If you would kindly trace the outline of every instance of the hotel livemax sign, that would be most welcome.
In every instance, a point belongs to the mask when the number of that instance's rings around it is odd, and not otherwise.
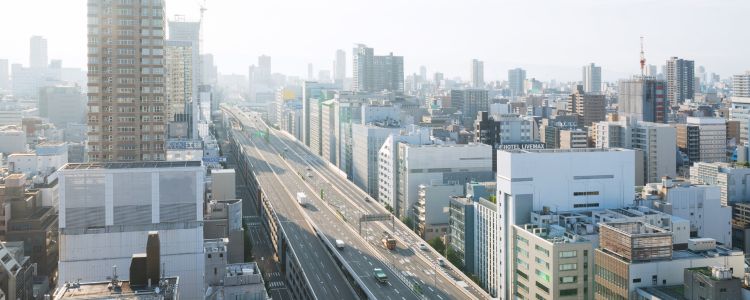
[[[496,149],[499,150],[532,150],[545,149],[545,144],[543,143],[517,143],[515,144],[500,144],[496,145]]]

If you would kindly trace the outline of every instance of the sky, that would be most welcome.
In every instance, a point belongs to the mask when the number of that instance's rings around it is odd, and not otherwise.
[[[312,63],[315,71],[331,69],[336,49],[347,51],[347,72],[351,77],[351,51],[355,44],[362,43],[374,48],[376,55],[391,53],[404,56],[405,74],[418,73],[419,66],[426,65],[428,74],[441,71],[447,77],[461,76],[468,79],[472,58],[485,61],[485,81],[507,80],[507,69],[518,67],[527,68],[527,76],[543,80],[580,80],[582,65],[593,62],[602,67],[603,80],[612,81],[639,73],[640,36],[644,36],[647,64],[663,65],[671,55],[694,60],[696,64],[725,77],[750,69],[750,38],[745,20],[750,9],[750,1],[744,0],[517,0],[250,0],[207,0],[204,21],[204,52],[213,53],[221,74],[246,74],[249,64],[257,64],[257,55],[271,55],[273,72],[306,77],[308,63]],[[0,58],[28,65],[29,36],[40,35],[48,39],[50,59],[62,59],[65,67],[86,67],[86,0],[0,0],[0,29]],[[196,20],[199,16],[200,0],[166,0],[167,16],[182,15]]]

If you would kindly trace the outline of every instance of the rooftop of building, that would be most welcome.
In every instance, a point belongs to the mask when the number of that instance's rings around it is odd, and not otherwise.
[[[686,123],[688,124],[699,125],[722,125],[726,124],[726,119],[721,117],[687,117],[686,119]]]
[[[618,148],[573,148],[569,149],[518,149],[500,150],[506,152],[517,154],[526,153],[578,153],[601,152],[614,152],[633,151],[628,149]]]
[[[670,217],[670,222],[664,223],[664,218],[655,218],[662,221],[661,226],[668,227],[675,221],[683,219],[643,206],[626,206],[626,207],[611,209],[601,209],[578,211],[570,211],[556,212],[546,208],[540,211],[535,211],[531,213],[531,223],[538,225],[542,225],[553,224],[565,227],[568,231],[580,235],[586,235],[597,234],[599,230],[599,224],[609,222],[632,222],[653,219],[647,217],[661,215]]]
[[[729,280],[733,279],[731,270],[727,267],[721,266],[705,266],[701,267],[688,268],[684,270],[687,272],[691,272],[695,274],[698,274],[706,278],[714,281],[718,281]]]
[[[202,165],[202,161],[149,161],[147,162],[114,162],[92,163],[69,163],[62,167],[65,170],[85,170],[108,169],[126,169],[149,168],[166,168],[189,167],[198,167]]]
[[[521,229],[546,240],[554,244],[569,243],[574,243],[591,242],[583,236],[574,233],[561,226],[553,224],[546,226],[541,226],[534,224],[526,224],[522,225],[514,225]]]
[[[214,239],[205,239],[204,242],[204,249],[206,253],[225,252],[227,251],[226,246],[229,242],[228,238],[218,238]]]
[[[649,299],[675,300],[680,300],[684,299],[684,285],[667,285],[665,286],[660,286],[644,287],[638,288],[637,293],[640,295]],[[657,298],[649,298],[654,296]]]
[[[460,148],[483,147],[490,147],[492,146],[482,143],[477,143],[459,144],[451,143],[437,144],[439,143],[431,144],[414,144],[402,143],[404,144],[411,148]]]
[[[101,299],[126,299],[130,300],[147,299],[162,299],[166,300],[175,299],[177,295],[178,277],[170,277],[164,278],[162,284],[150,286],[131,286],[129,281],[108,281],[84,283],[66,283],[56,290],[52,298],[53,300],[72,299],[84,299],[88,300]]]
[[[732,96],[731,98],[731,102],[733,103],[737,103],[750,104],[750,97],[742,97]]]
[[[463,196],[450,196],[450,199],[455,202],[458,203],[465,205],[467,205],[471,204],[475,201],[470,198]]]
[[[248,262],[244,263],[228,264],[225,269],[226,273],[224,279],[224,286],[257,285],[259,289],[262,289],[263,279],[260,270],[255,262]]]
[[[646,223],[642,221],[622,221],[618,222],[604,222],[599,224],[599,226],[608,228],[618,232],[627,236],[635,237],[639,236],[662,235],[670,235],[671,237],[671,232],[665,229]]]
[[[739,250],[730,249],[726,247],[717,245],[716,248],[712,248],[711,250],[702,251],[686,250],[673,250],[672,255],[672,260],[687,259],[692,259],[710,257],[717,257],[740,256],[744,256],[743,251]]]

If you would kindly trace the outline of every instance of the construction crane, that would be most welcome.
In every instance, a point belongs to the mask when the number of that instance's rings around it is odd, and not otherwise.
[[[644,76],[645,74],[645,66],[646,60],[644,50],[644,38],[642,35],[640,38],[640,62],[641,76]]]

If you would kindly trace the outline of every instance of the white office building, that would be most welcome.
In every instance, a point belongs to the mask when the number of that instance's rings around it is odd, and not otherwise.
[[[112,274],[112,266],[118,266],[118,276],[127,279],[132,255],[144,251],[149,231],[158,231],[161,244],[160,249],[163,265],[162,269],[167,276],[179,276],[181,299],[204,299],[203,212],[204,170],[199,161],[186,162],[155,162],[88,164],[68,164],[59,170],[59,285],[80,280],[84,282],[100,280]]]
[[[678,146],[683,153],[687,155],[691,162],[723,162],[727,160],[727,148],[726,119],[719,117],[687,117],[686,124],[680,124],[676,126],[677,130],[677,140]]]
[[[59,168],[68,163],[68,149],[66,143],[45,143],[37,145],[35,151],[28,153],[15,153],[8,155],[7,161],[9,170],[14,173],[23,173],[27,176],[41,175],[44,176],[49,175]]]
[[[690,179],[693,184],[704,184],[715,185],[720,188],[720,197],[722,205],[728,205],[735,202],[746,202],[750,197],[750,184],[747,183],[747,177],[750,176],[750,168],[734,167],[727,163],[713,162],[715,163],[697,162],[690,169]]]
[[[740,125],[740,138],[739,145],[744,145],[748,144],[748,137],[749,131],[748,126],[750,126],[750,97],[731,97],[730,120],[734,120],[739,121]]]
[[[651,183],[644,187],[641,197],[648,201],[658,210],[690,221],[690,231],[703,238],[710,238],[728,247],[732,247],[731,219],[732,215],[732,208],[721,203],[721,196],[720,187],[713,185],[696,185],[689,182],[667,178],[663,178],[660,183]]]
[[[397,205],[396,201],[397,197],[397,180],[396,171],[398,168],[398,143],[406,143],[415,145],[432,144],[429,128],[422,128],[415,125],[410,125],[396,134],[389,135],[383,143],[378,152],[377,168],[378,176],[378,194],[376,198],[383,206],[394,209]]]
[[[12,125],[4,126],[0,127],[0,153],[19,153],[26,152],[27,148],[27,141],[25,132],[21,129],[20,122],[18,126]]]
[[[733,75],[732,80],[732,91],[734,97],[750,97],[750,71],[746,71],[745,73],[737,75]]]
[[[448,144],[414,145],[403,143],[398,143],[397,157],[398,163],[394,176],[396,195],[396,200],[393,212],[399,217],[412,215],[410,211],[417,201],[419,185],[434,183],[449,183],[462,185],[473,180],[478,181],[491,180],[493,174],[491,165],[492,157],[492,146],[483,144]]]
[[[595,148],[622,148],[638,150],[641,154],[636,160],[636,185],[640,186],[650,182],[659,182],[662,176],[676,177],[676,152],[677,138],[676,129],[666,124],[639,121],[630,118],[619,121],[603,121],[592,124],[591,133]]]
[[[321,138],[320,143],[321,151],[321,155],[324,159],[332,164],[336,165],[338,149],[337,144],[335,110],[336,102],[333,100],[322,101],[320,109],[321,121]]]
[[[594,208],[618,208],[632,203],[634,198],[633,189],[635,185],[635,151],[617,148],[607,149],[586,148],[586,149],[523,150],[497,151],[497,194],[499,226],[500,261],[510,261],[513,251],[509,248],[510,227],[530,223],[531,212],[541,210],[546,207],[559,211],[567,211],[590,210]],[[509,264],[498,268],[498,298],[511,299],[509,287],[514,283]]]
[[[379,150],[385,141],[390,135],[399,133],[401,129],[398,122],[387,122],[376,124],[352,124],[352,148],[353,174],[352,181],[375,199],[378,195],[378,154]]]
[[[475,225],[474,229],[475,245],[474,265],[476,269],[476,274],[483,289],[487,291],[492,297],[499,298],[498,294],[502,284],[499,280],[501,262],[499,227],[501,223],[497,204],[482,198],[474,205],[475,211]]]

